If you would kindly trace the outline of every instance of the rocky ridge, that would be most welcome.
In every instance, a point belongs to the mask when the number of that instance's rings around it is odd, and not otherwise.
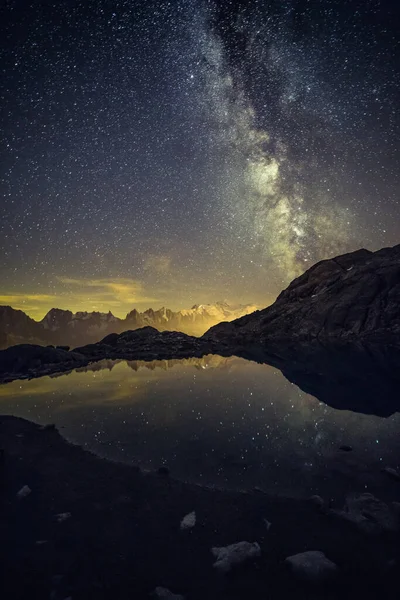
[[[282,292],[271,306],[228,323],[222,323],[213,327],[204,335],[204,339],[220,346],[228,346],[233,350],[239,347],[263,346],[273,341],[320,339],[327,341],[336,339],[382,341],[395,340],[400,338],[400,244],[391,248],[386,248],[373,252],[363,249],[317,263],[296,279]]]

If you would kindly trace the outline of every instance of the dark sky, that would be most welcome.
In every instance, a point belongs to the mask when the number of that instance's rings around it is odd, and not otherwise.
[[[67,0],[43,2],[3,2],[1,12],[1,141],[0,186],[2,201],[0,236],[2,262],[0,301],[40,317],[53,305],[74,310],[109,310],[120,316],[132,308],[182,307],[223,299],[267,305],[291,279],[319,260],[363,246],[372,249],[400,243],[399,171],[399,83],[400,45],[395,23],[399,16],[395,2],[371,0],[203,2],[199,0],[143,1]]]

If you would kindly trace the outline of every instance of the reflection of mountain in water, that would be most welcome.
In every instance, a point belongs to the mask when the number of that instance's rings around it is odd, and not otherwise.
[[[76,369],[77,372],[96,372],[105,369],[111,371],[118,363],[125,362],[134,372],[142,368],[153,370],[159,369],[166,371],[176,366],[186,367],[193,367],[199,370],[222,368],[227,367],[234,359],[234,357],[225,357],[210,354],[202,357],[193,357],[182,359],[156,360],[151,361],[137,360],[128,361],[105,359],[80,368]]]
[[[241,358],[270,365],[279,369],[287,379],[309,394],[328,405],[340,409],[386,417],[400,410],[400,349],[393,346],[353,344],[340,343],[325,345],[315,341],[307,343],[285,344],[270,344],[266,350],[260,347],[238,353]],[[167,371],[175,367],[191,367],[199,370],[228,368],[236,361],[234,356],[224,357],[213,353],[202,357],[150,361],[138,360],[129,361],[104,359],[75,370],[79,372],[95,372],[105,369],[111,371],[117,364],[126,363],[134,372],[143,369]]]
[[[323,345],[317,342],[302,344],[271,345],[264,351],[259,349],[252,352],[242,352],[243,357],[277,367],[290,382],[294,383],[307,393],[314,396],[324,403],[336,408],[380,416],[388,416],[400,410],[400,348],[387,345],[338,344]]]

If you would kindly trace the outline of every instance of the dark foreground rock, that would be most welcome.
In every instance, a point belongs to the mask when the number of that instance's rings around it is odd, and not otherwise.
[[[29,376],[33,377],[47,374],[58,371],[63,371],[87,364],[87,359],[83,355],[76,352],[70,352],[64,349],[51,347],[45,347],[38,345],[20,344],[0,351],[0,381]]]
[[[2,585],[2,597],[9,599],[44,598],[82,600],[145,599],[157,588],[163,588],[191,600],[240,600],[325,599],[384,598],[388,600],[398,598],[398,575],[395,568],[391,568],[399,554],[398,535],[390,531],[371,537],[345,520],[316,509],[312,502],[269,497],[265,494],[244,494],[213,490],[185,484],[157,474],[144,474],[135,468],[102,460],[65,441],[55,429],[45,429],[27,421],[11,417],[0,417],[0,438],[4,453],[0,469],[0,517]],[[334,581],[316,586],[298,578],[285,564],[285,559],[306,551],[320,551],[337,566]],[[223,548],[244,541],[259,545],[260,551],[225,574],[215,568],[212,548]],[[196,526],[183,531],[180,526],[183,516],[196,511]],[[25,485],[29,487],[29,494],[16,496]],[[273,524],[269,529],[263,525],[268,518]]]
[[[103,359],[150,360],[179,358],[200,357],[209,352],[209,344],[199,338],[188,336],[182,333],[167,331],[160,332],[156,329],[151,327],[144,328],[125,332],[121,334],[110,334],[96,344],[91,344],[69,351],[64,347],[43,346],[24,344],[17,345],[0,351],[0,382],[9,381],[13,379],[42,376],[78,368]]]
[[[317,263],[290,284],[270,307],[228,323],[221,323],[211,328],[203,337],[214,343],[228,345],[231,349],[266,344],[272,340],[343,339],[384,340],[400,338],[400,244],[392,248],[385,248],[376,252],[361,250]]]
[[[120,334],[112,333],[96,344],[91,344],[74,349],[75,351],[93,360],[99,357],[116,359],[120,358],[146,360],[176,358],[182,358],[192,356],[201,356],[205,354],[208,346],[206,342],[198,338],[189,336],[183,333],[174,331],[160,331],[150,326],[139,329],[126,331]]]

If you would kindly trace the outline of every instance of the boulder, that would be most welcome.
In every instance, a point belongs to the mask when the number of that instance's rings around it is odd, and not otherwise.
[[[357,496],[349,496],[346,500],[343,510],[330,510],[331,514],[340,518],[348,521],[354,525],[361,531],[368,534],[380,534],[384,532],[389,532],[393,533],[399,531],[399,516],[394,507],[387,504],[369,493],[364,493]]]
[[[196,522],[196,515],[195,511],[192,511],[183,518],[180,524],[180,529],[182,530],[186,530],[191,529],[195,526]]]
[[[219,571],[223,573],[227,573],[239,565],[252,559],[258,558],[261,554],[261,550],[258,543],[250,543],[246,541],[242,541],[225,547],[215,547],[211,549],[213,556],[217,559],[213,566]]]
[[[297,577],[312,583],[321,583],[333,578],[337,574],[337,565],[327,558],[323,552],[319,551],[306,551],[286,558],[285,563]]]

